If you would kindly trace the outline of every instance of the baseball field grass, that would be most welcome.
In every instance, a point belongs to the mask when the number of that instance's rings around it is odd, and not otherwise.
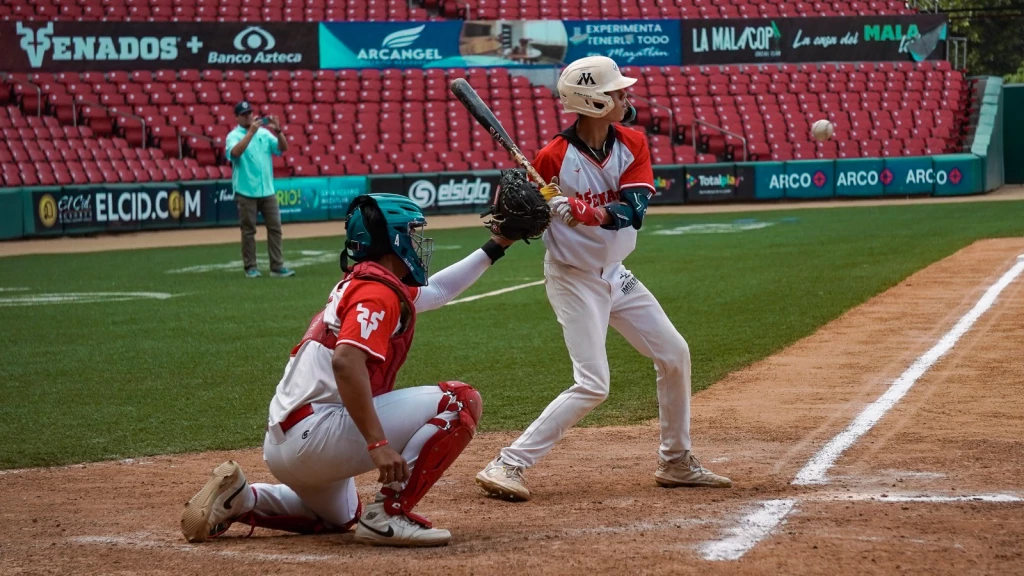
[[[285,241],[286,260],[298,268],[295,278],[246,280],[242,277],[238,244],[84,254],[7,257],[0,261],[0,469],[260,445],[268,405],[290,351],[338,278],[337,253],[342,241],[338,237]],[[692,347],[694,390],[704,389],[728,373],[775,352],[924,267],[981,238],[1024,235],[1024,202],[860,207],[740,214],[651,216],[627,265],[652,290]],[[400,386],[461,379],[479,388],[485,398],[484,430],[521,429],[571,382],[571,366],[542,286],[532,286],[422,314],[410,359],[399,376]],[[612,331],[608,343],[613,384],[610,399],[583,422],[587,425],[633,423],[657,416],[653,366]],[[486,293],[541,280],[543,247],[538,243],[516,246],[463,296]],[[483,228],[435,231],[434,271],[462,257],[487,239]]]

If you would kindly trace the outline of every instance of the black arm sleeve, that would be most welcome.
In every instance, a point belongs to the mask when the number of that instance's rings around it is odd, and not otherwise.
[[[621,203],[604,206],[613,219],[610,223],[602,225],[603,229],[617,230],[631,226],[639,231],[642,226],[647,209],[650,196],[648,191],[641,187],[631,187],[621,190],[620,195]]]

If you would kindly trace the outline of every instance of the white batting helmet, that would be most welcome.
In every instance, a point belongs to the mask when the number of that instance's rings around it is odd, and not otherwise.
[[[603,117],[609,113],[612,108],[612,99],[606,93],[625,89],[633,85],[638,80],[623,76],[613,59],[603,56],[590,56],[572,62],[562,72],[557,85],[559,96],[565,111],[597,118]]]

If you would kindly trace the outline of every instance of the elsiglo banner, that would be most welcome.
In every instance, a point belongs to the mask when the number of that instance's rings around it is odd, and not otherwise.
[[[318,26],[314,23],[181,22],[146,22],[55,21],[51,22],[0,22],[0,70],[18,72],[190,69],[315,69],[319,67]]]

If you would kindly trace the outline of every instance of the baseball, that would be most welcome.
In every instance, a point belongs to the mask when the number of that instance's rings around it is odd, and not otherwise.
[[[833,124],[830,121],[822,119],[824,120],[819,120],[814,123],[811,128],[811,132],[813,137],[820,142],[828,141],[832,137],[834,130]]]

